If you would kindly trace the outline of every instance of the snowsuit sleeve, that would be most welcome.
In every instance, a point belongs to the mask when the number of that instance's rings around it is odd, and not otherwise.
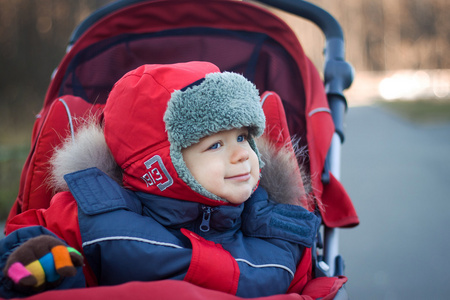
[[[312,213],[300,206],[277,203],[268,198],[267,192],[264,189],[260,188],[255,191],[253,196],[246,202],[244,208],[242,230],[246,236],[264,238],[273,238],[291,242],[302,245],[309,248],[312,247],[320,222],[319,218]]]
[[[0,284],[0,296],[5,298],[18,297],[22,297],[28,295],[13,289],[12,283],[2,272],[9,255],[18,247],[29,239],[45,234],[54,236],[62,240],[69,246],[73,247],[82,253],[81,240],[78,223],[77,203],[69,192],[63,192],[54,196],[48,209],[30,209],[16,216],[7,223],[5,229],[6,237],[0,241],[0,255],[1,259],[0,264],[1,273]],[[86,286],[85,279],[82,269],[80,267],[75,277],[66,278],[57,289],[66,289]],[[84,270],[89,274],[88,268]]]
[[[30,227],[24,227],[13,232],[0,241],[0,297],[7,298],[11,298],[28,296],[35,292],[29,291],[24,291],[16,289],[12,281],[2,273],[6,263],[6,262],[10,254],[25,242],[34,237],[42,235],[50,235],[56,237],[53,233],[41,226],[32,226]],[[73,277],[68,277],[64,278],[60,285],[55,288],[57,290],[81,287],[85,287],[85,280],[81,266],[77,271],[77,274]]]

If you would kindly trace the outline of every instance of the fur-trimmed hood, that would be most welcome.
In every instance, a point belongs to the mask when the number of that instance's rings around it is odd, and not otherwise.
[[[149,64],[143,65],[127,73],[115,83],[109,95],[103,111],[103,126],[106,143],[111,151],[115,160],[123,171],[123,185],[132,190],[214,206],[226,204],[227,200],[212,193],[199,184],[188,170],[180,150],[196,142],[201,138],[228,129],[245,127],[249,129],[248,143],[259,156],[254,139],[264,132],[265,122],[265,115],[261,106],[259,93],[255,85],[242,75],[229,72],[221,72],[219,68],[212,63],[199,61],[192,61],[183,63],[169,64]]]
[[[102,127],[93,119],[86,122],[84,126],[80,127],[73,140],[69,138],[64,141],[61,147],[56,149],[50,163],[51,170],[48,184],[54,192],[67,191],[68,187],[62,176],[66,174],[92,167],[96,167],[108,175],[117,182],[122,184],[122,171],[115,161],[106,143]],[[308,198],[302,186],[301,178],[298,173],[299,170],[292,152],[282,149],[278,149],[271,143],[262,137],[256,140],[261,158],[265,164],[261,171],[261,178],[260,185],[265,188],[271,198],[276,202],[294,204],[300,205],[300,199]],[[303,177],[303,185],[306,185]]]

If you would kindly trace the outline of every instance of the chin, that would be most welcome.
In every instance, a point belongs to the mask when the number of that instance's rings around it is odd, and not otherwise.
[[[239,205],[245,202],[248,198],[244,200],[232,200],[228,202],[235,205]]]
[[[241,204],[247,200],[249,199],[252,194],[252,192],[245,192],[247,193],[243,193],[243,194],[236,197],[234,197],[230,200],[227,200],[231,203],[236,204]]]

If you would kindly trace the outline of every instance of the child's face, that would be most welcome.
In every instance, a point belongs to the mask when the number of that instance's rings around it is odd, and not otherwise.
[[[248,129],[243,128],[218,132],[210,136],[202,138],[199,142],[188,147],[182,150],[184,160],[193,177],[207,190],[212,193],[227,200],[231,203],[236,204],[241,204],[249,198],[259,179],[259,161],[257,155],[250,146],[247,140],[248,134]]]

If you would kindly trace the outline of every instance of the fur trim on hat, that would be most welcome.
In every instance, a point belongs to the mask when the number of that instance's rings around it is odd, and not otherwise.
[[[50,161],[51,167],[50,169],[51,173],[47,184],[56,192],[67,191],[68,187],[63,178],[64,175],[73,172],[92,167],[96,167],[103,171],[120,184],[122,183],[121,176],[121,171],[111,154],[109,149],[106,144],[101,126],[93,119],[89,121],[78,130],[73,141],[69,138],[64,141],[61,147],[56,149],[54,155]],[[265,163],[265,167],[262,170],[260,185],[265,188],[271,198],[276,202],[300,205],[300,199],[310,192],[309,183],[308,177],[301,167],[303,181],[306,191],[298,189],[298,178],[295,174],[298,170],[295,165],[295,161],[291,152],[287,151],[279,150],[270,142],[263,138],[259,138],[257,141],[261,156]],[[297,155],[305,155],[300,150]]]
[[[265,116],[260,103],[259,93],[254,84],[241,75],[229,72],[207,74],[204,79],[184,89],[173,92],[164,116],[164,120],[170,144],[170,154],[172,162],[180,178],[197,193],[214,200],[227,202],[228,201],[208,191],[196,181],[186,166],[181,153],[182,149],[198,142],[202,138],[221,131],[244,127],[249,129],[249,143],[259,158],[259,152],[252,138],[259,137],[265,130]],[[259,159],[261,168],[263,166],[263,162]]]
[[[259,94],[254,84],[241,75],[234,73],[225,72],[207,74],[200,84],[191,86],[184,90],[178,90],[173,92],[164,116],[164,120],[170,144],[177,149],[185,148],[196,143],[202,138],[218,132],[235,128],[249,127],[251,136],[258,137],[264,132],[265,124],[265,117],[261,107]]]

